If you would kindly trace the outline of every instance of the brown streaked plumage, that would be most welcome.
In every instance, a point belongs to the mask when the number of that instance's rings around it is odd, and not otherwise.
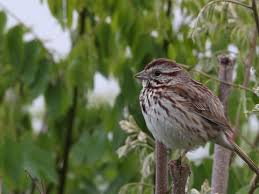
[[[223,107],[219,99],[204,85],[192,79],[186,71],[178,64],[174,61],[160,58],[152,61],[139,73],[135,76],[142,81],[143,88],[139,98],[142,111],[144,117],[148,128],[156,139],[160,141],[169,148],[174,149],[184,149],[189,150],[204,144],[208,141],[211,141],[235,152],[246,162],[253,171],[259,174],[259,170],[253,161],[232,141],[233,131],[225,116]]]

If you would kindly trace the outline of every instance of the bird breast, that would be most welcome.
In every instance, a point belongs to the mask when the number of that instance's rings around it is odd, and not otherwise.
[[[188,120],[193,119],[189,112],[179,105],[181,104],[177,102],[177,96],[167,96],[160,90],[155,91],[149,88],[144,88],[140,95],[140,103],[143,115],[147,126],[154,138],[160,141],[165,144],[168,148],[175,149],[191,149],[203,144],[207,142],[207,138],[205,134],[200,134],[201,123],[197,122],[197,126],[190,126],[189,123],[193,123]]]

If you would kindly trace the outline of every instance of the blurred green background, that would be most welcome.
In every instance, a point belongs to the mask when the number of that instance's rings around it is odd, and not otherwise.
[[[21,22],[9,28],[6,24],[12,10],[3,9],[0,13],[0,158],[0,184],[2,193],[42,193],[57,194],[70,193],[79,194],[152,193],[154,182],[154,150],[153,141],[146,128],[139,106],[138,97],[141,87],[132,76],[154,58],[165,57],[186,65],[193,77],[206,85],[217,94],[219,83],[216,79],[218,72],[217,54],[227,53],[236,58],[234,81],[235,85],[242,85],[245,78],[245,64],[251,50],[251,43],[256,37],[255,22],[251,11],[243,6],[216,1],[206,6],[211,1],[165,0],[131,0],[127,1],[111,0],[41,0],[42,5],[46,5],[60,26],[70,34],[71,48],[67,55],[57,59],[52,51],[46,48],[43,40],[33,33],[33,29]],[[233,126],[240,130],[236,140],[258,164],[259,154],[258,94],[259,50],[257,46],[252,59],[252,68],[248,84],[243,90],[240,86],[233,87],[230,97],[228,116]],[[206,179],[210,182],[213,157],[213,145],[207,145],[207,155],[191,159],[192,172],[189,187],[200,191],[203,184],[203,193],[206,193],[207,184]],[[239,160],[235,158],[232,162],[230,172],[228,193],[247,193],[253,173]],[[103,75],[120,87],[107,92],[107,84],[98,88],[99,92],[106,91],[102,97],[93,95],[94,87],[94,79],[96,75]],[[32,34],[32,39],[28,40],[24,38],[28,34]],[[34,105],[39,101],[43,104],[41,108]],[[241,2],[250,6],[250,1],[246,0]],[[115,97],[114,102],[111,96]]]

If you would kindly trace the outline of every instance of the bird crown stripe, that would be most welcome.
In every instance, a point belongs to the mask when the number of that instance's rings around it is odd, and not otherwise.
[[[151,61],[147,66],[146,64],[145,70],[149,69],[157,65],[159,65],[166,64],[171,65],[176,67],[177,65],[175,61],[170,60],[162,58],[161,58]]]

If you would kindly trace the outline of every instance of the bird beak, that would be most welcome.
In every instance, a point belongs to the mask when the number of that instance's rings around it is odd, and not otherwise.
[[[133,76],[137,79],[142,81],[143,80],[147,80],[148,79],[148,75],[147,74],[144,70],[140,72],[134,75],[136,76]]]

